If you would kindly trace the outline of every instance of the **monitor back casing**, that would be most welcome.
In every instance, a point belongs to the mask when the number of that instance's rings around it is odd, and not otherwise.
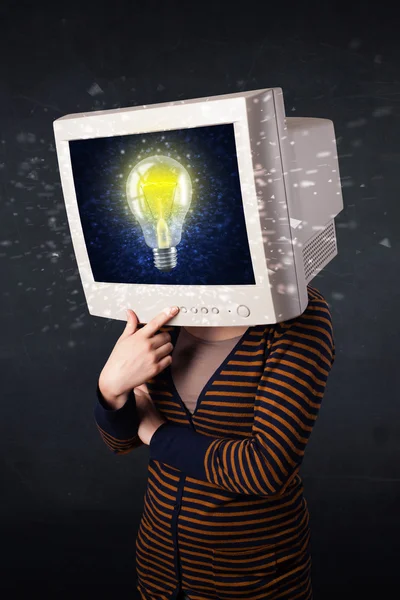
[[[169,323],[180,326],[248,326],[286,321],[303,313],[308,303],[307,284],[338,254],[334,220],[343,207],[337,151],[333,122],[326,119],[302,118],[286,118],[281,87],[183,101],[68,115],[54,121],[55,139],[65,205],[76,259],[90,315],[126,320],[126,308],[133,308],[141,323],[147,323],[166,306],[177,305],[182,309]],[[109,283],[94,280],[81,223],[75,189],[69,147],[70,140],[84,139],[198,127],[233,122],[244,214],[256,285],[192,285]]]

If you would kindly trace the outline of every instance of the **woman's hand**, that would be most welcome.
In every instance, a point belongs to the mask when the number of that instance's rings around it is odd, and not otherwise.
[[[161,425],[167,421],[161,414],[154,405],[150,395],[143,390],[143,388],[136,387],[134,390],[137,410],[140,421],[138,432],[139,437],[144,444],[149,445],[153,434]]]
[[[151,320],[140,329],[136,328],[139,322],[135,312],[129,309],[126,327],[117,341],[108,359],[101,372],[98,383],[100,391],[105,399],[117,408],[121,407],[126,401],[130,390],[153,378],[171,364],[172,360],[171,353],[173,347],[170,334],[166,332],[156,333],[161,327],[166,325],[176,313],[167,313],[163,311]]]

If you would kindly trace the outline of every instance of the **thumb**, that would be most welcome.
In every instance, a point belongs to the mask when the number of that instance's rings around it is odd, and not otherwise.
[[[138,321],[138,319],[134,311],[130,309],[126,309],[127,319],[127,323],[120,337],[121,338],[125,338],[131,335],[136,332]]]

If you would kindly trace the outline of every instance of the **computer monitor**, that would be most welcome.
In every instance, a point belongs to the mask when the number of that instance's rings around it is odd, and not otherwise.
[[[334,219],[343,206],[334,128],[331,120],[316,118],[286,118],[282,91],[279,87],[219,96],[67,115],[54,122],[55,139],[67,216],[80,275],[90,315],[126,320],[126,308],[133,308],[141,323],[146,323],[166,306],[179,305],[180,311],[170,324],[193,326],[234,326],[272,324],[293,318],[305,311],[308,302],[307,285],[337,254]]]

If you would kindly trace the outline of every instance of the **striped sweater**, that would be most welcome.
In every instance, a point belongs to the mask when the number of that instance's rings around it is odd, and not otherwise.
[[[319,412],[327,381],[335,356],[332,322],[328,304],[320,292],[308,285],[309,304],[301,316],[278,324],[249,327],[207,383],[199,396],[195,412],[190,414],[174,386],[170,366],[147,383],[154,404],[167,420],[153,434],[149,447],[148,479],[143,512],[136,541],[136,586],[143,600],[171,600],[181,598],[182,589],[191,600],[310,600],[312,596],[309,515],[299,471],[309,437]],[[96,424],[104,442],[116,454],[126,454],[143,443],[137,435],[138,422],[133,391],[120,410],[108,410],[97,387],[97,400],[94,411]],[[159,331],[168,331],[175,345],[180,327],[164,326]]]

